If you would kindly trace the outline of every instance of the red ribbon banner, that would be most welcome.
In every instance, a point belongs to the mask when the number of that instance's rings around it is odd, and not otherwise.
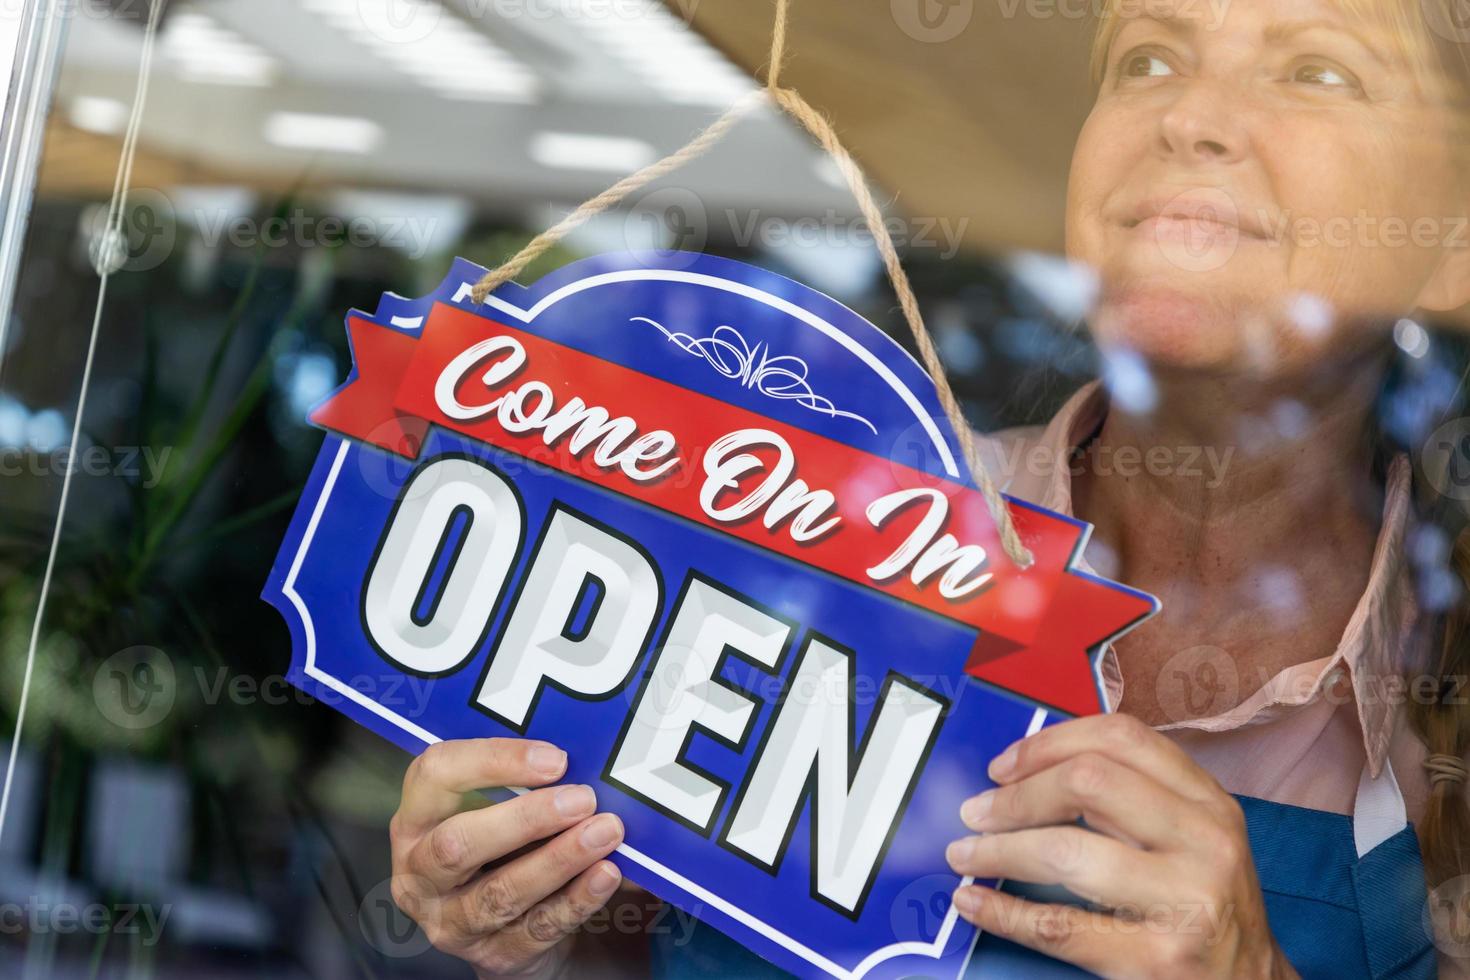
[[[430,425],[437,425],[607,488],[617,493],[973,627],[980,632],[965,672],[1047,707],[1078,716],[1103,710],[1090,651],[1153,612],[1151,598],[1069,570],[1084,528],[1052,513],[1010,502],[1017,529],[1037,561],[1023,571],[1007,559],[983,499],[977,491],[446,304],[436,304],[417,338],[354,316],[348,322],[356,376],[311,414],[314,424],[414,459]],[[951,545],[984,547],[988,561],[978,573],[992,576],[982,588],[957,599],[940,593],[943,570],[914,582],[911,568],[878,582],[868,573],[907,542],[935,540],[915,534],[933,506],[945,508],[941,534],[953,535]],[[805,541],[792,534],[795,517],[766,521],[759,510],[735,521],[711,516],[775,476],[783,455],[806,489],[831,491],[837,524]],[[575,429],[556,438],[534,422],[567,406],[606,410],[594,420],[626,418],[637,427],[622,443],[648,434],[646,460],[598,465],[596,439],[577,440]],[[790,452],[776,444],[747,451],[761,462],[730,486],[708,488],[711,447],[742,429],[774,433]],[[875,523],[866,512],[873,500],[916,487],[939,490],[942,504],[922,496]],[[516,398],[518,413],[503,425],[499,410],[475,410],[536,381]],[[467,350],[496,338],[509,338],[478,359]],[[657,454],[660,430],[673,435],[668,453]],[[484,380],[499,361],[505,378]],[[658,470],[652,479],[633,476]]]

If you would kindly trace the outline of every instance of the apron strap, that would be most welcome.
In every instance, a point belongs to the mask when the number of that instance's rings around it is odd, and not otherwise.
[[[1404,799],[1390,763],[1386,760],[1378,779],[1370,778],[1366,765],[1359,784],[1353,817],[1354,839],[1359,859],[1352,875],[1371,975],[1376,980],[1430,980],[1437,972],[1434,948],[1424,924],[1424,909],[1427,895],[1417,838],[1408,824]]]
[[[1362,858],[1375,848],[1402,831],[1408,824],[1404,799],[1390,763],[1386,758],[1379,778],[1373,779],[1366,764],[1360,778],[1353,815],[1354,838],[1358,857]]]

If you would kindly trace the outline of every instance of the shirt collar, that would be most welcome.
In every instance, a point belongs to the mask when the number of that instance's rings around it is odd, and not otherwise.
[[[1357,602],[1335,651],[1329,657],[1286,668],[1232,709],[1212,716],[1161,726],[1161,730],[1189,728],[1206,731],[1224,731],[1267,722],[1328,697],[1344,671],[1350,677],[1370,773],[1375,778],[1381,770],[1396,723],[1395,705],[1402,703],[1404,659],[1416,612],[1410,575],[1406,574],[1404,541],[1411,508],[1411,464],[1405,455],[1392,459],[1386,479],[1382,521],[1365,590]],[[1109,406],[1102,384],[1093,381],[1074,394],[1028,447],[1017,442],[996,451],[1009,453],[1007,491],[1063,514],[1072,515],[1071,463],[1075,450],[1091,439],[1101,425]],[[1124,684],[1114,650],[1106,648],[1101,666],[1105,692],[1111,706],[1120,703]],[[1084,555],[1077,563],[1091,572]]]

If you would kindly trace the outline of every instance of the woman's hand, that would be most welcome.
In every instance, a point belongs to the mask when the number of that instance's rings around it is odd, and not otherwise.
[[[622,879],[617,867],[604,859],[623,839],[623,825],[614,814],[595,814],[596,799],[590,786],[562,786],[534,789],[505,802],[462,811],[463,794],[483,788],[544,786],[560,778],[566,770],[566,753],[542,741],[493,738],[442,742],[431,746],[412,762],[406,774],[400,807],[390,823],[394,901],[418,923],[433,946],[470,962],[480,976],[546,977],[555,974],[567,957],[573,932],[610,899]],[[546,843],[515,853],[543,839]]]
[[[1011,747],[991,764],[990,775],[999,787],[966,801],[960,812],[966,826],[982,835],[953,842],[947,856],[955,871],[984,879],[1013,879],[1043,885],[1062,885],[1096,906],[1096,910],[1032,902],[976,885],[959,888],[954,899],[959,914],[982,929],[1106,977],[1229,978],[1296,977],[1270,933],[1239,804],[1177,746],[1135,718],[1122,714],[1078,719],[1047,728]]]

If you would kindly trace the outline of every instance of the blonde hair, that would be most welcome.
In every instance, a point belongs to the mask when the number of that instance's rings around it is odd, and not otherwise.
[[[1430,662],[1402,667],[1407,672],[1424,668],[1440,679],[1437,697],[1411,699],[1406,714],[1433,759],[1464,760],[1470,753],[1470,709],[1463,690],[1470,667],[1470,518],[1457,503],[1416,482],[1416,508],[1420,522],[1443,529],[1452,545],[1448,562],[1462,586],[1455,605],[1428,620],[1421,644]],[[1450,8],[1454,0],[1336,0],[1346,12],[1380,29],[1404,64],[1413,71],[1425,96],[1444,99],[1454,110],[1455,133],[1451,135],[1454,153],[1466,154],[1464,134],[1470,132],[1470,27],[1456,27]],[[1418,829],[1428,882],[1433,886],[1470,872],[1470,806],[1462,779],[1440,777],[1433,778],[1425,813]],[[1100,86],[1107,75],[1109,51],[1124,20],[1148,0],[1110,0],[1100,17],[1090,53],[1093,82]],[[1408,690],[1416,689],[1411,677]]]
[[[1410,68],[1426,97],[1443,99],[1459,110],[1454,119],[1470,132],[1470,25],[1457,25],[1450,7],[1456,0],[1335,0],[1353,18],[1378,28],[1396,56]],[[1107,73],[1109,51],[1119,30],[1128,17],[1146,13],[1150,0],[1108,0],[1101,12],[1090,50],[1090,70],[1094,86],[1101,85]]]

